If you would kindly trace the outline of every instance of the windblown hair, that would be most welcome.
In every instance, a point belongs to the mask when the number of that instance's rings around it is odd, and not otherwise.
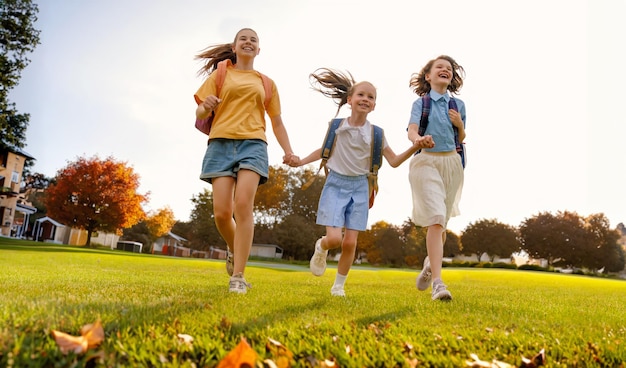
[[[230,59],[233,64],[236,64],[237,59],[235,54],[232,49],[240,32],[244,30],[249,30],[256,33],[257,32],[250,28],[242,28],[237,33],[233,42],[229,43],[221,44],[210,46],[203,50],[197,55],[196,54],[195,59],[206,60],[204,66],[202,66],[198,72],[199,75],[207,74],[207,75],[217,68],[218,63],[224,60]]]
[[[346,71],[345,73],[328,68],[320,68],[310,74],[310,82],[313,89],[334,100],[338,107],[335,117],[339,114],[341,107],[346,104],[349,96],[351,96],[356,86],[365,83],[372,84],[368,82],[356,82],[350,72]]]
[[[425,77],[431,70],[434,64],[438,60],[445,60],[449,61],[452,67],[453,74],[451,82],[446,89],[452,93],[456,93],[463,87],[463,79],[465,76],[465,72],[462,66],[459,65],[452,57],[445,55],[441,55],[436,58],[431,60],[424,66],[420,72],[412,75],[409,85],[418,96],[423,96],[430,92],[431,86],[429,82],[427,82]]]

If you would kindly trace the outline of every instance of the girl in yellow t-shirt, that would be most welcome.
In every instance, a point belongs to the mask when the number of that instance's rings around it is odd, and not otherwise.
[[[268,180],[268,161],[265,113],[270,117],[274,134],[284,153],[283,162],[289,161],[293,154],[288,135],[282,120],[279,96],[274,82],[270,80],[272,95],[266,106],[264,83],[260,73],[253,69],[254,59],[260,52],[258,35],[253,29],[245,28],[237,32],[234,42],[210,47],[195,57],[207,61],[199,72],[209,75],[194,96],[197,103],[196,119],[204,119],[214,114],[207,147],[203,161],[200,178],[212,184],[213,194],[214,216],[217,228],[228,247],[226,266],[230,278],[229,292],[246,293],[249,286],[243,275],[250,253],[254,232],[253,203],[258,186]],[[218,62],[230,60],[222,86],[216,84]]]

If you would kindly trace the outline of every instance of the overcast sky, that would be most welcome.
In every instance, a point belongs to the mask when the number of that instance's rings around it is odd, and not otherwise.
[[[466,70],[465,84],[458,97],[466,102],[468,159],[460,216],[452,219],[448,227],[459,234],[469,223],[490,218],[515,226],[540,212],[574,211],[583,216],[604,212],[613,227],[626,220],[624,149],[626,118],[623,109],[626,59],[624,52],[626,1],[537,0],[517,1],[478,0],[426,1],[250,0],[232,1],[158,0],[39,1],[39,18],[35,25],[41,32],[41,41],[10,98],[20,111],[31,114],[25,150],[37,159],[32,170],[50,176],[80,156],[114,157],[131,165],[141,178],[140,192],[151,192],[147,211],[170,206],[179,220],[187,221],[192,208],[191,197],[210,186],[198,178],[207,139],[193,127],[195,104],[193,95],[203,80],[196,74],[201,65],[193,57],[208,45],[231,42],[239,28],[250,27],[258,32],[261,50],[254,67],[274,79],[280,92],[283,116],[295,153],[303,157],[321,145],[328,121],[335,115],[335,103],[310,89],[308,75],[320,66],[350,71],[357,80],[371,81],[378,89],[377,107],[368,120],[383,127],[389,144],[398,153],[409,147],[406,131],[412,102],[418,97],[408,87],[409,78],[430,59],[445,53],[455,58]],[[394,170],[385,162],[379,174],[380,193],[370,214],[370,224],[382,220],[398,225],[411,216],[411,205],[407,162]],[[281,165],[282,152],[268,125],[270,165]],[[339,116],[351,113],[346,107]]]

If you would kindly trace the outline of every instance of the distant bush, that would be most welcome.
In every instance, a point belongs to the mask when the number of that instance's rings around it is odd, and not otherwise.
[[[542,271],[548,271],[548,268],[537,265],[525,264],[526,265],[521,265],[517,267],[519,270],[523,270]]]

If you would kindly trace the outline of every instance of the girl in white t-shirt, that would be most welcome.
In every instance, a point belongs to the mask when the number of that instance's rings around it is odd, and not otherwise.
[[[343,105],[347,104],[351,109],[351,115],[343,119],[336,131],[335,145],[332,154],[326,164],[328,174],[320,197],[316,223],[326,227],[326,235],[316,241],[314,253],[310,262],[311,273],[320,277],[326,269],[326,258],[329,249],[342,248],[335,281],[331,289],[331,296],[345,296],[344,285],[347,275],[354,260],[357,242],[358,233],[365,230],[367,225],[369,206],[368,174],[370,170],[372,137],[372,125],[367,119],[367,114],[374,110],[376,103],[376,89],[370,82],[364,81],[356,83],[349,72],[345,74],[331,69],[322,68],[311,74],[313,88],[326,96],[334,99],[338,105],[337,114]],[[397,167],[420,149],[433,147],[431,136],[423,136],[405,151],[397,155],[389,146],[383,136],[383,156],[392,167]],[[286,162],[293,167],[303,166],[321,159],[322,147],[303,158],[294,155]]]

